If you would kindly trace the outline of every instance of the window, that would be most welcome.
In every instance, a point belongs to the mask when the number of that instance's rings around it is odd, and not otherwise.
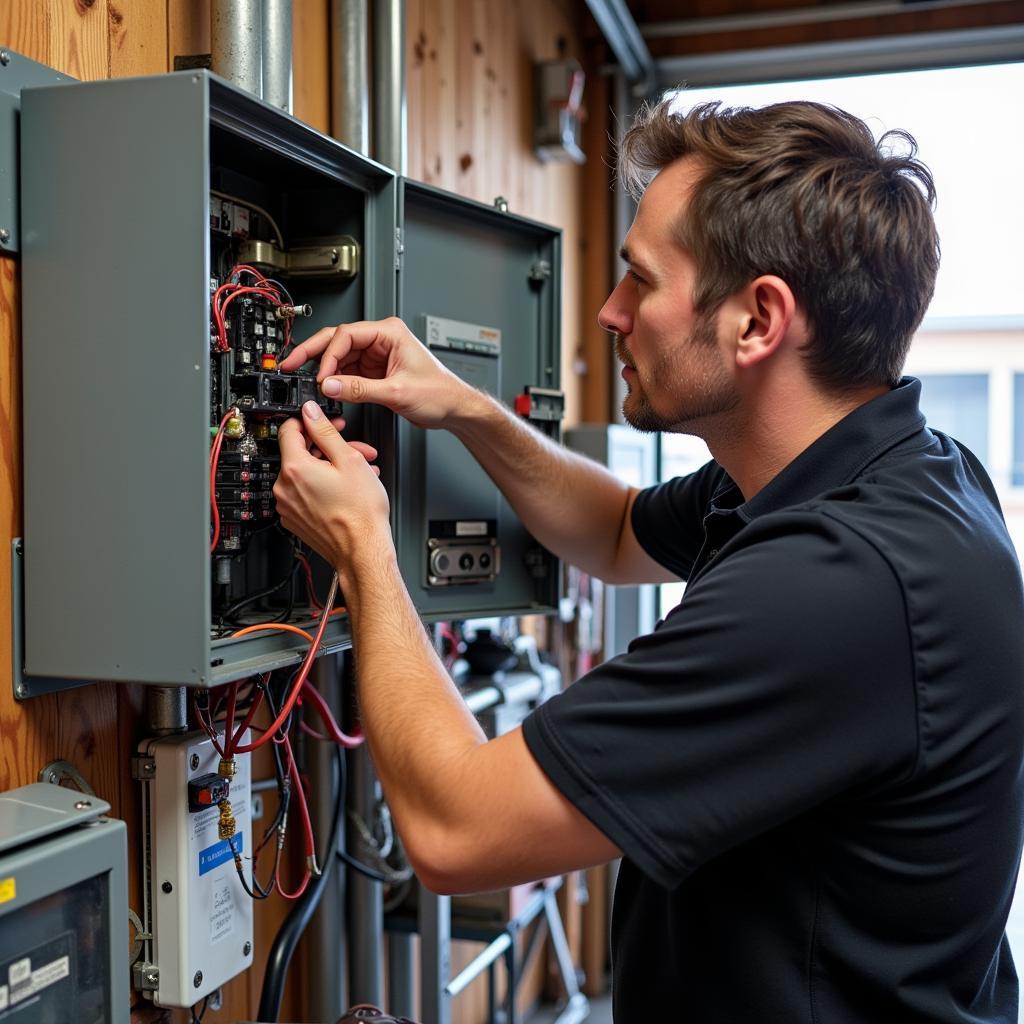
[[[930,427],[948,434],[971,450],[984,465],[989,465],[989,374],[953,374],[919,374],[922,385],[921,407]]]

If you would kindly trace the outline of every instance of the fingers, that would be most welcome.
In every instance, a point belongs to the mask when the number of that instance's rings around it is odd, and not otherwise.
[[[278,432],[278,443],[283,463],[292,461],[308,453],[306,436],[304,432],[302,423],[296,419],[289,419],[280,425]]]
[[[357,404],[370,403],[390,406],[393,400],[394,382],[369,378],[361,376],[329,376],[322,382],[321,389],[326,396],[338,401]]]
[[[309,401],[302,406],[303,422],[307,435],[330,462],[339,468],[343,467],[350,446],[342,438],[329,419],[325,417],[317,402]]]
[[[379,321],[364,321],[323,328],[293,350],[280,364],[281,369],[288,372],[298,369],[303,363],[322,354],[320,366],[317,375],[319,381],[356,363],[364,375],[383,376],[391,353],[404,339],[413,337],[405,325],[399,318],[393,317]]]
[[[327,346],[335,332],[336,327],[326,327],[321,329],[308,339],[294,348],[279,364],[280,369],[289,372],[296,370],[306,362],[320,354]]]

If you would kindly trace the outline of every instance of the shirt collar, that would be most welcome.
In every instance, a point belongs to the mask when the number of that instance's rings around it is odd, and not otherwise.
[[[732,509],[748,522],[761,515],[804,502],[824,492],[847,484],[858,477],[868,465],[893,446],[920,431],[926,423],[919,407],[921,384],[915,378],[904,377],[892,390],[858,407],[828,430],[783,469],[748,502],[742,504],[742,495],[731,480],[715,494],[712,507],[717,511],[725,511],[723,505],[735,503]]]

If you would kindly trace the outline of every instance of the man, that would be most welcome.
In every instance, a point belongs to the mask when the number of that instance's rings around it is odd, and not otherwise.
[[[938,259],[931,178],[903,133],[876,144],[862,121],[808,102],[730,111],[707,105],[679,117],[664,103],[645,113],[624,140],[622,176],[643,195],[622,252],[629,268],[599,314],[625,367],[625,417],[642,430],[675,430],[704,437],[715,460],[695,474],[637,493],[598,467],[555,446],[440,366],[398,320],[321,330],[284,363],[286,370],[318,355],[323,392],[349,402],[380,402],[421,426],[449,428],[485,466],[536,538],[564,558],[613,584],[688,579],[686,597],[656,630],[544,706],[517,731],[486,743],[432,651],[399,576],[388,526],[388,499],[363,458],[314,409],[281,429],[282,474],[275,490],[283,523],[337,566],[352,621],[363,722],[386,794],[420,878],[439,892],[493,888],[623,857],[612,921],[615,1019],[847,1024],[1016,1020],[1017,980],[1004,933],[1021,847],[1024,645],[1020,571],[989,480],[974,456],[926,426],[918,410],[919,382],[899,378],[907,349],[932,294]],[[906,157],[885,151],[894,140],[911,146]]]

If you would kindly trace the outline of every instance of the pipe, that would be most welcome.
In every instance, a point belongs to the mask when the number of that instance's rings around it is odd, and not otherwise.
[[[182,686],[152,686],[147,688],[147,715],[149,730],[152,735],[165,735],[187,732],[187,701],[186,688]]]
[[[330,17],[331,52],[331,135],[342,143],[365,155],[369,155],[369,120],[368,19],[367,0],[331,0]]]
[[[293,95],[293,76],[292,65],[293,43],[293,0],[263,0],[262,15],[263,36],[262,71],[262,95],[266,102],[288,113],[292,113]]]
[[[374,156],[380,162],[392,168],[400,175],[407,174],[407,125],[405,55],[405,0],[374,0]]]
[[[381,883],[353,871],[348,871],[348,930],[350,969],[349,980],[349,998],[353,1004],[367,1003],[378,1006],[382,1004],[384,991],[381,958],[383,943],[383,891]],[[350,769],[349,788],[349,805],[362,820],[372,827],[378,796],[377,784],[366,744],[347,754]],[[358,833],[350,824],[348,848],[359,856],[360,842]]]
[[[300,955],[305,968],[303,1006],[305,1020],[336,1021],[348,1005],[345,998],[347,982],[344,915],[345,881],[343,870],[334,870],[326,885],[322,900],[307,928]],[[333,812],[337,785],[334,780],[337,773],[344,780],[344,764],[340,763],[333,744],[314,742],[306,745],[311,782],[311,810],[315,820],[326,821]],[[316,688],[341,720],[342,690],[340,655],[324,655],[315,662],[311,675]],[[343,846],[344,824],[342,820],[335,831],[333,843]],[[306,705],[310,723],[319,729],[320,725]]]
[[[586,0],[587,5],[624,74],[631,84],[637,87],[641,94],[649,93],[653,89],[655,80],[655,67],[653,59],[631,13],[624,0]]]
[[[262,0],[211,0],[211,53],[212,71],[258,97],[262,95]]]

